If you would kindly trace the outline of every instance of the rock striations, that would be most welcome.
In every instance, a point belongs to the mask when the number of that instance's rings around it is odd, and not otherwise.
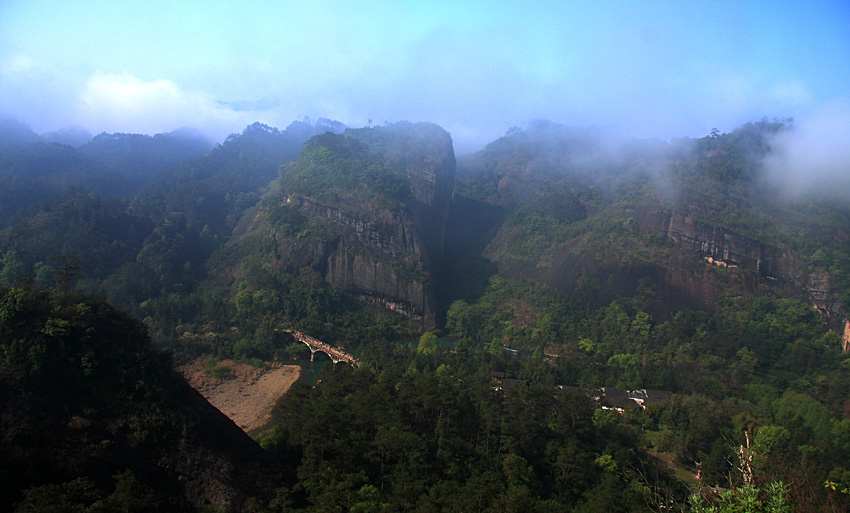
[[[432,272],[442,256],[445,231],[454,183],[455,159],[450,135],[437,125],[398,123],[382,127],[349,130],[343,135],[326,134],[308,142],[300,160],[282,172],[278,204],[296,207],[308,224],[320,225],[324,231],[319,237],[307,233],[278,230],[274,233],[278,268],[293,273],[307,266],[319,272],[325,280],[356,300],[404,315],[426,330],[435,327],[436,303]],[[269,229],[266,217],[260,211],[246,231]]]

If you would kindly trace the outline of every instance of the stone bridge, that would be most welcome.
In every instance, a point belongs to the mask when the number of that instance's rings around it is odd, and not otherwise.
[[[311,362],[316,352],[323,352],[328,355],[335,365],[341,361],[348,363],[355,367],[359,367],[359,361],[355,358],[341,349],[338,348],[314,338],[304,333],[294,330],[284,329],[283,332],[291,334],[295,339],[307,345],[311,352]]]

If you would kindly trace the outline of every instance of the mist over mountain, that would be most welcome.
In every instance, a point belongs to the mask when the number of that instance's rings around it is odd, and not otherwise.
[[[0,511],[273,513],[278,512],[767,512],[850,512],[850,6],[847,0],[714,2],[486,2],[343,1],[209,3],[4,0],[0,4]]]
[[[850,194],[850,175],[847,171],[850,167],[850,134],[847,130],[846,118],[850,113],[850,102],[835,102],[815,117],[802,123],[793,130],[781,133],[771,143],[771,153],[765,157],[766,177],[786,197],[791,200],[806,198],[824,198],[830,201],[845,202]]]
[[[0,135],[2,135],[2,147],[23,146],[40,140],[39,136],[34,132],[24,123],[14,118],[8,117],[4,117],[0,119]]]
[[[683,510],[693,489],[704,490],[706,501],[726,501],[710,487],[733,483],[730,494],[792,504],[799,511],[841,510],[846,504],[847,375],[850,297],[850,204],[843,195],[841,131],[829,116],[817,125],[799,126],[790,119],[764,119],[696,138],[644,139],[544,120],[511,129],[473,154],[456,157],[451,134],[436,124],[399,122],[349,128],[336,120],[301,118],[282,129],[256,122],[214,144],[190,128],[154,135],[101,133],[78,147],[46,141],[19,122],[7,122],[0,144],[0,330],[5,330],[0,366],[5,462],[40,461],[8,484],[6,509],[51,500],[85,509],[140,500],[196,512],[208,501],[226,510],[380,505],[390,511],[430,506],[445,511],[498,510],[520,503],[522,510],[618,508],[633,512],[666,500]],[[158,350],[167,350],[178,363],[204,359],[212,369],[226,358],[259,366],[287,364],[309,352],[288,330],[299,331],[357,354],[361,367],[329,366],[315,387],[296,386],[282,398],[271,426],[257,434],[262,450],[187,388]],[[740,469],[728,463],[749,438],[759,455],[757,488],[746,488]],[[57,434],[44,451],[30,427],[40,422]],[[74,390],[116,390],[85,402]],[[168,435],[161,440],[145,438],[145,425]],[[449,348],[436,344],[437,334],[450,335]],[[59,397],[66,413],[45,407]]]
[[[54,131],[41,134],[37,134],[26,124],[15,118],[8,117],[0,120],[0,139],[4,147],[22,146],[39,141],[50,143],[57,143],[75,147],[79,147],[88,142],[92,139],[92,134],[82,126],[73,126],[67,127]]]
[[[52,142],[75,147],[79,147],[89,142],[93,137],[91,133],[83,127],[77,126],[68,127],[55,131],[41,134],[41,138],[47,142]]]
[[[547,120],[532,121],[526,129],[514,128],[482,150],[459,160],[455,202],[469,200],[502,213],[502,231],[482,249],[489,260],[508,266],[502,271],[536,278],[573,295],[579,276],[587,279],[597,266],[566,258],[563,270],[546,269],[559,259],[558,244],[571,245],[568,227],[613,215],[632,218],[638,231],[652,232],[650,216],[678,215],[701,220],[779,249],[800,244],[785,233],[787,223],[808,232],[800,223],[819,224],[818,234],[827,229],[811,217],[801,222],[800,208],[823,197],[835,203],[836,214],[843,217],[847,203],[841,201],[846,180],[841,171],[846,165],[838,119],[842,110],[836,109],[835,114],[800,128],[789,119],[749,123],[725,135],[716,130],[701,139],[635,139],[605,129],[572,127]],[[381,142],[395,125],[349,130],[335,120],[302,118],[281,130],[257,122],[213,147],[200,132],[186,128],[152,136],[133,134],[100,134],[76,149],[56,143],[46,143],[19,121],[7,120],[3,139],[4,174],[11,178],[4,207],[6,217],[65,187],[73,186],[101,194],[118,194],[131,199],[131,211],[152,223],[168,225],[167,217],[179,212],[189,232],[219,241],[187,261],[200,266],[215,246],[227,240],[242,214],[258,202],[278,174],[289,175],[284,164],[297,161],[303,143],[320,133],[336,133],[363,140],[373,152],[390,151],[378,159],[391,166],[412,156],[410,143]],[[454,230],[443,221],[426,220],[420,212],[417,233],[435,233],[430,240],[443,240],[439,233]],[[776,228],[752,226],[745,220],[754,216],[772,220]],[[429,256],[431,271],[439,281],[438,252]],[[509,271],[517,262],[527,260],[536,269]],[[610,300],[611,291],[596,298],[603,303]],[[447,160],[425,153],[417,158]],[[695,301],[693,306],[709,306],[712,301]],[[446,203],[441,209],[444,217],[451,210]],[[49,255],[30,255],[44,261]],[[316,191],[306,195],[313,202]]]

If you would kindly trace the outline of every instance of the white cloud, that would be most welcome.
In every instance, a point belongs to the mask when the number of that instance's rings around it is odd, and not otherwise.
[[[799,120],[796,129],[779,135],[773,142],[774,151],[766,160],[767,169],[775,183],[789,195],[796,197],[814,195],[846,200],[850,195],[850,108],[850,98],[841,98],[828,103],[807,119]]]
[[[170,131],[183,126],[191,126],[205,131],[218,138],[235,131],[239,131],[250,122],[251,112],[237,112],[222,105],[209,95],[198,91],[186,91],[170,80],[156,79],[147,81],[126,73],[120,74],[109,74],[97,73],[87,80],[79,95],[77,108],[81,122],[94,131],[146,133],[150,134]]]
[[[160,79],[147,82],[127,74],[120,75],[110,74],[97,74],[89,79],[85,89],[82,93],[82,99],[87,107],[93,110],[107,110],[117,115],[135,115],[146,112],[153,107],[178,107],[185,103],[187,99],[175,84],[169,81]]]

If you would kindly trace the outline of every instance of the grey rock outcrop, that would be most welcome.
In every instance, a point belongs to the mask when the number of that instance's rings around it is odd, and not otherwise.
[[[450,135],[436,125],[403,123],[382,128],[353,130],[346,133],[346,137],[354,137],[382,155],[382,160],[395,169],[405,170],[411,195],[402,206],[389,207],[363,199],[351,199],[348,204],[326,205],[317,199],[305,196],[283,196],[284,202],[297,202],[300,213],[307,218],[321,221],[334,236],[307,240],[295,240],[291,237],[277,236],[278,253],[286,270],[292,272],[306,266],[320,272],[325,281],[337,287],[345,294],[367,304],[381,307],[406,316],[426,330],[434,328],[436,320],[436,303],[432,272],[442,256],[444,239],[455,175],[455,159]]]

